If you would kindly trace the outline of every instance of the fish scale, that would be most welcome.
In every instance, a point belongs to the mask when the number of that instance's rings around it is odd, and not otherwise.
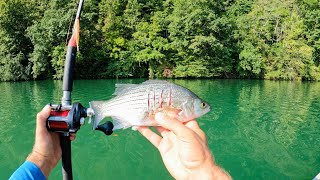
[[[93,101],[89,103],[94,112],[94,128],[96,128],[101,121],[106,117],[111,117],[115,125],[114,130],[116,129],[127,128],[133,126],[150,126],[157,125],[153,119],[154,113],[159,111],[170,110],[179,111],[180,113],[176,115],[179,120],[185,122],[203,115],[210,111],[210,106],[196,95],[188,89],[173,83],[170,83],[166,81],[156,81],[150,80],[140,84],[116,84],[115,97],[107,101]]]

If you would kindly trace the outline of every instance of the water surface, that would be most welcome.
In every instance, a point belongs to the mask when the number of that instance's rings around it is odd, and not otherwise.
[[[226,80],[173,80],[174,82],[190,89],[210,103],[212,109],[210,113],[198,119],[201,127],[207,135],[210,148],[214,155],[216,162],[232,175],[236,179],[311,179],[320,172],[320,140],[319,136],[320,122],[320,83],[272,81]],[[75,179],[160,179],[172,179],[163,164],[157,150],[137,132],[130,129],[116,131],[113,135],[108,137],[97,131],[92,131],[92,124],[86,124],[78,131],[76,141],[72,143],[73,174]],[[44,105],[50,102],[55,103],[60,102],[62,81],[37,81],[32,82],[0,83],[0,179],[7,179],[12,173],[25,159],[33,146],[36,113],[42,109]],[[74,82],[73,102],[79,101],[86,107],[91,100],[106,100],[112,97],[115,83],[141,83],[144,79],[136,79],[132,80],[78,80]],[[49,179],[61,179],[61,164],[50,175]]]

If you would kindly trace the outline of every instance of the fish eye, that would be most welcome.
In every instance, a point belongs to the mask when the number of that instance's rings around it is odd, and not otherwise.
[[[206,103],[202,102],[200,105],[201,110],[202,109],[205,109],[206,107]]]

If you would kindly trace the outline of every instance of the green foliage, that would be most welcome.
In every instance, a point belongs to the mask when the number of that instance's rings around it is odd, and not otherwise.
[[[87,79],[98,78],[102,78],[109,77],[105,75],[107,67],[107,63],[109,59],[107,56],[106,49],[103,45],[105,41],[102,33],[101,29],[97,28],[98,23],[99,19],[99,8],[98,3],[99,5],[100,0],[86,0],[84,4],[83,10],[80,23],[81,28],[80,33],[80,45],[78,54],[76,62],[75,77],[78,78]]]
[[[242,76],[247,77],[253,76],[254,77],[259,77],[260,74],[263,68],[262,65],[263,61],[262,54],[258,52],[260,51],[254,47],[250,42],[243,42],[243,49],[240,54],[239,57],[239,71]]]
[[[65,54],[65,45],[58,45],[60,46],[56,46],[53,51],[51,63],[54,70],[55,71],[53,77],[55,79],[62,79],[63,77],[64,70]]]
[[[86,0],[81,18],[80,50],[77,54],[75,73],[75,78],[144,77],[209,78],[220,77],[229,77],[294,80],[320,80],[320,3],[316,0],[293,1],[289,0],[273,0],[269,1],[259,0],[214,1],[200,0],[100,0]],[[76,11],[74,1],[64,0],[57,1],[49,0],[2,0],[0,4],[0,81],[9,81],[52,78],[57,79],[62,79],[66,49],[66,37],[72,35],[67,33],[69,26],[73,21]]]
[[[219,16],[216,11],[220,6],[220,4],[215,2],[210,2],[199,0],[194,1],[190,0],[186,1],[172,1],[172,13],[168,17],[170,22],[168,26],[169,33],[172,46],[177,52],[174,58],[175,59],[175,63],[179,68],[175,70],[175,74],[179,77],[183,77],[182,74],[188,74],[193,75],[190,77],[205,77],[220,76],[224,73],[231,73],[233,60],[231,57],[232,51],[229,45],[230,38],[224,34],[229,32],[228,18]],[[207,73],[201,73],[203,68],[209,69]],[[187,71],[193,71],[191,72],[180,72],[181,68]],[[193,76],[194,72],[199,72],[198,76]],[[190,67],[195,67],[199,66],[197,71]],[[180,67],[190,66],[187,69]]]
[[[25,36],[25,32],[27,28],[31,25],[33,21],[32,10],[32,4],[27,4],[22,0],[5,0],[0,3],[0,55],[0,78],[2,81],[17,80],[28,80],[30,77],[30,63],[28,60],[28,55],[32,50],[32,46],[31,42],[29,38]]]
[[[319,66],[320,64],[320,5],[319,1],[315,0],[305,0],[300,2],[301,12],[304,19],[304,23],[305,27],[304,28],[304,32],[308,42],[308,45],[312,46],[314,49],[312,58],[315,63]]]
[[[239,72],[245,76],[254,74],[255,76],[269,79],[302,80],[300,79],[312,80],[316,80],[317,76],[313,71],[311,74],[311,69],[317,69],[312,58],[313,51],[314,51],[313,47],[308,45],[307,41],[304,34],[304,21],[300,14],[300,10],[298,5],[292,1],[286,0],[270,0],[272,1],[257,0],[253,6],[252,10],[247,14],[242,15],[238,18],[239,38],[241,40],[239,62]]]
[[[41,19],[37,19],[33,25],[28,28],[27,34],[30,38],[34,46],[34,50],[30,55],[29,59],[32,64],[32,70],[33,78],[49,78],[53,75],[51,63],[53,54],[55,47],[60,45],[61,43],[65,42],[66,37],[70,18],[73,13],[73,4],[69,3],[71,1],[65,0],[61,1],[50,1],[50,2]],[[57,78],[57,76],[61,77],[61,74],[54,77]]]
[[[204,63],[200,61],[201,62],[197,61],[196,62],[192,62],[185,65],[178,65],[174,70],[175,77],[181,78],[186,77],[198,77],[196,78],[205,77],[211,77],[210,71]]]

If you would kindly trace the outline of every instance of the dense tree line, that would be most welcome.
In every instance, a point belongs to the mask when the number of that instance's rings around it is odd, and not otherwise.
[[[231,1],[189,0],[85,0],[81,21],[80,50],[77,57],[75,74],[77,78],[149,77],[169,77],[180,78],[191,77],[248,78],[298,80],[320,80],[320,2],[316,0],[235,0]],[[70,36],[68,29],[73,20],[76,9],[76,0],[1,0],[0,5],[0,77],[1,81],[40,79],[52,78],[57,79],[62,79],[66,47],[66,39]]]

